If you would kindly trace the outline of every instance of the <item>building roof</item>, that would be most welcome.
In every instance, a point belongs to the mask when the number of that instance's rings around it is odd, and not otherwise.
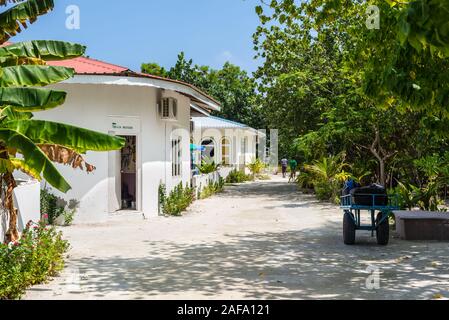
[[[131,71],[127,68],[116,65],[93,59],[85,57],[79,57],[77,58],[59,61],[51,61],[47,62],[48,65],[57,66],[62,66],[72,68],[76,71],[77,74],[100,74],[104,75],[111,74],[116,75]]]
[[[204,97],[213,103],[215,109],[219,110],[221,103],[206,93],[191,84],[181,81],[171,79],[133,71],[129,68],[102,61],[88,57],[78,57],[78,58],[56,61],[47,61],[47,64],[53,66],[61,66],[75,69],[76,75],[111,76],[116,76],[140,78],[149,79],[166,82],[181,86],[188,87],[198,94]],[[188,96],[195,101],[196,100],[195,95],[189,94],[184,89],[181,93]],[[14,44],[11,42],[4,42],[0,47]]]
[[[121,76],[152,79],[187,86],[212,101],[217,105],[220,106],[219,102],[207,94],[191,84],[181,81],[143,73],[135,72],[128,68],[98,60],[86,57],[78,57],[78,58],[56,61],[48,61],[47,64],[54,66],[60,66],[73,68],[78,75],[92,75]]]
[[[210,115],[210,111],[209,113],[206,109],[202,108],[196,104],[195,103],[191,103],[190,105],[191,109],[191,114],[193,114],[192,118],[195,117],[209,117]]]
[[[213,116],[208,116],[210,117],[192,117],[192,119],[195,123],[197,125],[201,127],[202,128],[210,128],[231,129],[253,129],[248,126],[240,123],[217,117]]]

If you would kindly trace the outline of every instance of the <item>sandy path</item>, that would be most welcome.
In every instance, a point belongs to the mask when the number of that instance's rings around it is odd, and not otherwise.
[[[344,245],[341,238],[341,212],[335,206],[317,203],[313,197],[298,193],[294,187],[275,177],[272,181],[228,187],[224,193],[210,199],[196,202],[187,215],[181,218],[154,218],[144,221],[140,215],[113,216],[108,223],[93,225],[78,225],[63,230],[72,245],[68,266],[61,276],[47,285],[37,286],[28,292],[26,299],[326,299],[431,299],[437,296],[449,297],[449,248],[447,243],[406,242],[393,239],[389,247],[379,247],[367,232],[358,234],[358,246],[349,247]],[[366,289],[369,266],[380,268],[380,289]]]

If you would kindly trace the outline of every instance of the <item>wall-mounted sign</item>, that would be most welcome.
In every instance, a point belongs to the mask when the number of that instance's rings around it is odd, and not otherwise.
[[[139,133],[141,129],[141,123],[139,118],[137,117],[123,117],[117,116],[119,117],[110,116],[112,117],[109,117],[111,125],[111,129],[117,134],[122,134],[124,135],[134,133],[132,134]]]
[[[126,125],[122,125],[115,123],[112,124],[113,129],[117,129],[130,130],[134,130],[134,126]]]

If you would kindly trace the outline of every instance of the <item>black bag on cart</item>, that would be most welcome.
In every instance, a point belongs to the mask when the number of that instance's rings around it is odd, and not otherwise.
[[[373,184],[366,187],[362,187],[351,190],[352,200],[353,204],[363,206],[378,206],[387,206],[389,201],[388,202],[388,197],[386,189],[382,185]],[[375,194],[374,199],[372,198]]]

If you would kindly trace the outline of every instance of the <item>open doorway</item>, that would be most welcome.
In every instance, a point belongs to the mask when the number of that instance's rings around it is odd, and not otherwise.
[[[136,136],[121,136],[126,139],[125,147],[121,151],[121,210],[137,210],[137,143],[136,145],[137,140]]]

